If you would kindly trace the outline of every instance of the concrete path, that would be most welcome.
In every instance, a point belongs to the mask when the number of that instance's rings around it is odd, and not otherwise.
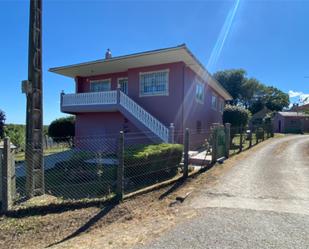
[[[222,248],[298,248],[309,249],[309,136],[300,136],[295,135],[273,140],[263,145],[254,152],[250,153],[245,159],[241,161],[220,178],[218,184],[210,188],[205,188],[200,193],[189,200],[188,205],[197,210],[199,214],[196,218],[178,225],[172,230],[164,234],[158,239],[141,248],[153,249],[158,248]]]

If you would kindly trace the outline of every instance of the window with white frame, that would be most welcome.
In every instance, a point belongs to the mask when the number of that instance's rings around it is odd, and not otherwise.
[[[224,109],[225,102],[224,101],[221,97],[219,100],[219,110],[222,114],[223,113]]]
[[[196,85],[196,98],[197,102],[203,103],[204,102],[204,98],[205,86],[203,83],[197,82]]]
[[[93,92],[97,92],[110,91],[111,89],[111,84],[110,79],[104,79],[106,80],[101,80],[91,81],[90,84],[90,91]]]
[[[168,95],[168,85],[169,79],[168,81],[169,74],[169,70],[166,70],[162,71],[150,72],[140,73],[140,96],[153,96],[164,95]]]
[[[217,96],[214,94],[212,94],[211,103],[211,108],[215,110],[217,110]]]

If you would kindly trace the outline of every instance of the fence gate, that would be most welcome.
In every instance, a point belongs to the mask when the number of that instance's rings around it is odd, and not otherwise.
[[[226,137],[225,128],[223,125],[215,124],[214,125],[212,129],[212,162],[214,162],[219,158],[224,157],[226,154]]]

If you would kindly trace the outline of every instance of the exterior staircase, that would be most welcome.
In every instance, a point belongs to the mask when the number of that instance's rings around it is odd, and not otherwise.
[[[151,114],[127,95],[118,89],[113,91],[70,94],[61,93],[61,110],[68,113],[89,112],[94,110],[99,111],[119,111],[138,128],[143,131],[148,138],[158,141],[168,143],[173,143],[174,133],[174,128],[172,123],[170,127],[167,127]]]

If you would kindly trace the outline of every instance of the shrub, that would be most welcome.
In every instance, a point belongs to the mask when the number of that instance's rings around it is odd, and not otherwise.
[[[238,127],[242,126],[243,127],[247,125],[251,116],[251,115],[250,111],[242,107],[238,106],[227,105],[224,110],[223,115],[223,123],[230,123],[232,127]]]
[[[51,122],[50,126],[48,128],[48,135],[58,142],[67,141],[75,136],[75,117],[73,116],[67,116],[69,117],[60,118],[55,120]]]
[[[4,137],[4,127],[5,121],[6,119],[5,114],[0,108],[0,139],[3,139]]]
[[[171,173],[172,175],[177,173],[177,167],[181,161],[183,149],[182,145],[176,144],[160,144],[156,145],[140,146],[125,151],[124,159],[125,163],[125,178],[139,177],[144,179],[148,176],[152,174],[158,174],[166,172]]]

